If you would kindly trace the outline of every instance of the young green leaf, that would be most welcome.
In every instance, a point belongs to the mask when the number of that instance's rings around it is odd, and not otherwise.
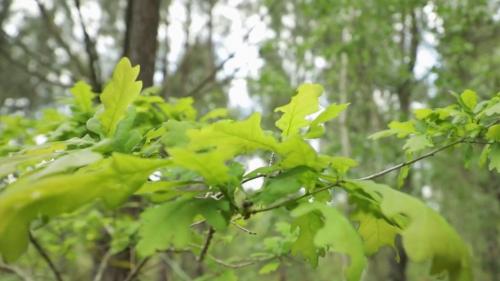
[[[330,246],[336,252],[347,254],[350,259],[349,265],[346,269],[345,275],[348,281],[359,281],[362,273],[366,265],[366,259],[364,255],[362,240],[350,222],[339,212],[335,208],[319,203],[304,203],[292,211],[292,217],[298,217],[303,216],[312,212],[318,211],[320,212],[324,223],[322,228],[318,230],[314,236],[314,245],[317,247],[323,247]]]
[[[141,91],[142,85],[142,81],[136,81],[139,73],[139,66],[132,67],[130,61],[126,58],[122,58],[117,65],[113,73],[112,79],[106,86],[100,97],[102,103],[104,107],[104,111],[98,115],[98,119],[101,121],[104,132],[107,136],[113,136],[120,120],[124,117],[127,110]]]
[[[93,112],[93,109],[92,102],[95,97],[95,93],[92,92],[92,90],[91,86],[86,83],[82,81],[78,81],[70,90],[71,94],[75,97],[74,106],[81,112],[85,113],[89,113]]]
[[[299,133],[300,129],[309,125],[310,121],[306,120],[305,117],[319,110],[319,103],[318,99],[323,91],[323,86],[316,84],[302,84],[297,90],[297,94],[294,96],[289,104],[276,108],[274,112],[283,112],[282,117],[276,122],[276,126],[282,131],[282,136],[285,137],[296,135]]]
[[[346,187],[349,193],[354,194],[358,192],[362,192],[361,196],[366,198],[372,205],[372,207],[378,207],[382,215],[389,220],[396,221],[401,229],[398,233],[403,237],[403,246],[410,258],[416,262],[422,262],[429,260],[432,262],[431,273],[436,274],[447,272],[451,281],[468,281],[472,280],[470,259],[470,254],[466,245],[452,227],[436,212],[417,199],[393,189],[385,185],[375,183],[371,181],[349,181]],[[405,217],[405,222],[401,221],[401,216]]]
[[[140,240],[137,246],[138,254],[144,257],[149,256],[160,250],[165,250],[172,246],[181,248],[188,246],[192,239],[192,232],[191,225],[196,215],[203,215],[212,226],[217,230],[224,230],[228,223],[227,214],[229,207],[227,201],[219,201],[212,199],[188,199],[182,198],[175,201],[167,202],[161,205],[152,207],[148,209],[141,214],[141,225],[139,231]]]
[[[473,110],[477,104],[477,102],[478,98],[476,93],[474,91],[470,90],[465,90],[460,96],[460,98],[465,105],[471,110]]]
[[[28,243],[28,234],[30,223],[37,218],[42,217],[50,218],[67,212],[71,212],[86,204],[100,197],[109,207],[116,207],[145,182],[150,173],[159,167],[166,165],[170,161],[143,159],[128,155],[114,154],[111,158],[105,159],[80,169],[76,173],[49,176],[38,179],[23,178],[18,180],[0,194],[0,244],[0,256],[7,261],[15,260],[26,250]]]
[[[313,211],[301,216],[295,217],[292,223],[292,230],[298,229],[299,233],[296,241],[292,245],[291,251],[293,255],[300,255],[310,262],[313,267],[316,267],[318,264],[318,259],[321,254],[325,254],[323,248],[319,248],[315,245],[314,241],[316,234],[324,225],[322,216],[320,212],[315,212]]]

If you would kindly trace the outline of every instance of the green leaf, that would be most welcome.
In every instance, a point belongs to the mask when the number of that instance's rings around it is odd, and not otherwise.
[[[363,239],[365,253],[368,255],[372,255],[376,253],[381,247],[386,246],[390,246],[396,250],[394,243],[396,236],[400,231],[397,227],[390,224],[382,218],[378,218],[372,214],[367,212],[359,211],[352,216],[352,220],[359,222],[358,232]]]
[[[166,130],[165,134],[161,138],[161,142],[167,147],[184,146],[189,142],[189,138],[186,132],[191,129],[197,128],[197,124],[191,121],[185,121],[169,120],[162,126]]]
[[[341,113],[350,105],[347,103],[344,104],[333,104],[329,106],[322,112],[311,122],[310,127],[305,137],[308,138],[317,138],[322,136],[324,132],[324,128],[322,124],[328,121],[337,117]]]
[[[380,213],[387,219],[396,223],[401,229],[398,233],[403,237],[403,247],[412,261],[419,262],[423,262],[429,259],[432,263],[431,274],[440,274],[446,271],[449,275],[450,281],[467,281],[472,280],[470,259],[470,255],[467,247],[452,227],[436,212],[417,199],[393,189],[385,185],[375,183],[371,181],[349,181],[346,187],[348,192],[365,198],[371,204],[373,208],[379,208]]]
[[[73,151],[55,160],[49,164],[42,170],[34,174],[29,176],[30,180],[41,178],[49,175],[64,172],[73,169],[88,165],[98,161],[102,159],[101,154],[93,152],[87,149],[85,150],[81,150]]]
[[[158,105],[162,110],[170,119],[174,119],[180,121],[195,121],[197,115],[197,111],[193,106],[194,101],[192,97],[187,97],[185,98],[175,99],[167,103],[163,103]]]
[[[182,198],[175,201],[167,202],[161,205],[152,207],[144,211],[141,215],[141,225],[139,229],[140,240],[137,246],[137,250],[140,256],[149,256],[153,254],[157,251],[166,250],[171,246],[180,248],[188,246],[192,239],[192,230],[191,225],[194,219],[198,215],[203,215],[212,226],[217,230],[224,230],[228,223],[228,217],[226,213],[229,209],[228,201],[220,201],[212,199],[186,199]]]
[[[420,151],[425,149],[429,147],[433,147],[432,143],[428,137],[424,135],[415,135],[417,136],[413,136],[408,139],[403,147],[407,152],[408,153],[412,153]]]
[[[483,111],[485,115],[490,116],[497,114],[499,114],[500,116],[500,102],[497,102]]]
[[[105,110],[98,115],[98,119],[101,121],[104,132],[108,137],[114,135],[117,125],[124,116],[128,108],[139,95],[142,87],[142,81],[136,81],[139,74],[140,68],[139,66],[132,67],[130,61],[126,58],[122,58],[117,65],[113,73],[112,79],[106,86],[100,96],[101,101]]]
[[[322,168],[318,159],[316,151],[305,141],[299,136],[295,135],[285,140],[278,148],[278,154],[282,156],[282,160],[278,165],[284,169],[287,169],[299,166],[307,166],[315,169]]]
[[[269,179],[261,192],[256,196],[256,200],[260,201],[266,204],[273,202],[277,200],[282,199],[286,196],[297,192],[304,184],[311,172],[307,167],[301,166],[287,171],[275,177]]]
[[[374,139],[374,140],[394,135],[397,135],[398,138],[404,138],[411,134],[416,133],[416,130],[413,121],[400,122],[398,121],[392,121],[392,122],[388,124],[390,129],[381,131],[373,134],[368,137],[370,139]]]
[[[12,261],[16,259],[26,250],[28,243],[28,232],[31,221],[40,217],[54,217],[61,214],[74,211],[80,207],[93,201],[98,198],[102,199],[107,206],[116,207],[145,182],[150,173],[159,167],[166,165],[169,161],[161,160],[149,160],[121,154],[114,154],[111,158],[105,159],[83,168],[74,173],[50,176],[39,179],[21,178],[0,194],[0,244],[0,255],[7,261]]]
[[[198,150],[206,148],[212,148],[217,147],[222,149],[231,151],[232,155],[249,153],[258,149],[268,150],[272,151],[276,149],[278,145],[277,141],[270,135],[265,133],[261,127],[261,117],[259,113],[254,113],[248,119],[241,121],[235,121],[223,120],[212,124],[198,130],[191,130],[187,133],[190,139],[189,147],[193,150]]]
[[[223,120],[212,124],[200,129],[193,129],[186,132],[189,139],[188,144],[181,148],[173,148],[168,150],[172,157],[175,163],[183,167],[199,173],[211,184],[224,183],[229,179],[225,162],[237,155],[249,153],[259,149],[266,150],[276,150],[278,146],[278,142],[270,135],[265,133],[260,126],[261,119],[260,114],[256,113],[247,119],[242,121],[235,121]]]
[[[323,93],[323,87],[318,84],[302,84],[297,90],[297,94],[292,98],[289,104],[276,108],[274,112],[283,112],[282,117],[276,122],[276,126],[282,131],[282,136],[285,137],[296,135],[299,133],[300,129],[309,125],[311,122],[305,119],[307,116],[318,111],[319,107],[318,97]]]
[[[465,105],[471,110],[473,110],[477,104],[477,102],[478,98],[476,93],[474,91],[470,90],[465,90],[460,96],[460,98]]]
[[[415,117],[419,120],[422,120],[426,118],[432,114],[434,112],[430,109],[424,108],[420,109],[416,109],[414,112]]]
[[[299,217],[307,214],[311,212],[319,211],[321,213],[324,225],[321,229],[319,229],[314,237],[314,243],[316,247],[331,247],[334,251],[348,255],[350,259],[349,265],[346,269],[345,275],[348,281],[356,281],[360,280],[362,272],[366,265],[366,260],[364,253],[362,241],[360,237],[349,221],[339,212],[335,208],[319,203],[304,203],[292,211],[292,217]]]
[[[54,142],[34,147],[29,147],[20,152],[10,156],[0,158],[0,178],[14,172],[19,171],[29,166],[37,164],[43,161],[57,158],[63,154],[62,150],[66,149],[68,145],[72,143],[72,139],[67,141]]]
[[[496,141],[500,142],[500,124],[496,124],[496,125],[491,126],[488,130],[486,134],[486,137],[487,139],[492,141]]]
[[[323,123],[324,123],[339,116],[339,114],[346,110],[349,105],[349,103],[339,104],[335,104],[335,103],[330,105],[322,112],[312,121],[311,125],[317,125]]]
[[[292,230],[299,229],[299,233],[296,241],[292,245],[291,251],[293,255],[302,255],[305,259],[309,261],[314,268],[318,265],[318,258],[321,253],[322,249],[317,247],[314,243],[314,238],[317,232],[324,226],[321,214],[320,212],[310,212],[306,214],[293,219],[292,226]]]
[[[198,153],[185,148],[173,148],[168,150],[168,152],[171,156],[174,164],[198,173],[199,174],[204,177],[208,184],[215,185],[225,183],[230,179],[228,174],[229,170],[225,163],[225,162],[233,157],[232,153],[227,150],[213,150],[208,152]]]
[[[135,107],[131,106],[128,109],[124,119],[119,122],[115,133],[113,137],[113,142],[112,144],[114,151],[118,152],[127,153],[131,152],[134,147],[140,143],[142,139],[142,135],[138,129],[134,128],[134,123],[136,118],[136,114]]]
[[[416,130],[412,121],[401,122],[395,121],[391,121],[393,122],[389,123],[389,128],[392,130],[393,134],[397,134],[398,139],[399,138],[403,138],[411,134],[416,132]]]
[[[73,95],[75,99],[74,104],[76,108],[80,111],[84,113],[89,113],[93,112],[93,107],[92,102],[95,97],[95,93],[92,92],[92,90],[91,86],[86,83],[82,81],[78,81],[70,90],[71,94]]]
[[[489,156],[489,160],[490,160],[489,164],[489,168],[490,170],[494,170],[496,169],[500,174],[500,144],[495,144],[490,147]]]
[[[200,119],[201,122],[207,122],[213,120],[213,119],[224,118],[228,116],[228,109],[224,108],[217,108],[213,110],[212,110],[202,117]]]
[[[358,162],[353,159],[347,157],[339,156],[333,156],[335,157],[331,157],[330,162],[331,167],[338,173],[341,175],[345,175],[351,168],[358,166]]]
[[[261,274],[267,274],[271,273],[275,271],[279,268],[280,264],[279,262],[275,261],[265,264],[263,267],[262,266],[258,273]]]

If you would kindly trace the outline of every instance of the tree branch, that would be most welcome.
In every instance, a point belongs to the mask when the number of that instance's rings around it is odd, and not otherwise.
[[[188,92],[188,96],[193,96],[197,94],[203,90],[205,86],[209,84],[214,81],[216,75],[225,65],[228,61],[235,57],[238,50],[234,50],[217,65],[203,80],[190,91]],[[265,14],[261,14],[257,23],[250,27],[248,31],[244,35],[242,40],[245,45],[248,41],[252,32],[258,24],[264,20]],[[269,8],[269,12],[273,9],[275,4],[280,1],[273,1]]]
[[[342,181],[338,181],[322,188],[317,189],[311,192],[307,192],[304,194],[300,196],[286,200],[271,206],[259,209],[252,210],[248,213],[252,214],[255,214],[263,212],[266,212],[275,209],[283,207],[291,203],[295,202],[313,195],[330,189],[336,187]]]
[[[450,143],[441,147],[435,149],[418,157],[408,161],[403,162],[399,164],[376,173],[360,178],[356,179],[359,180],[369,180],[377,178],[391,172],[413,164],[423,159],[433,156],[437,153],[447,149],[461,143],[463,143],[467,140],[464,138],[462,138],[458,140]]]
[[[43,259],[47,264],[52,272],[54,276],[57,281],[63,281],[62,277],[60,273],[55,265],[47,253],[44,249],[36,239],[30,231],[29,235],[29,239],[37,251]]]
[[[35,77],[41,81],[54,86],[65,88],[71,87],[71,85],[49,79],[43,74],[36,71],[30,69],[25,65],[13,59],[11,55],[7,52],[4,49],[0,48],[0,55],[2,56],[14,66],[29,75]]]
[[[202,248],[198,258],[197,259],[199,263],[202,263],[207,253],[214,235],[215,231],[216,230],[212,227],[209,227],[207,235],[203,248]]]
[[[135,279],[138,275],[147,262],[149,261],[150,257],[146,257],[135,267],[131,270],[127,277],[123,280],[126,281],[131,281]]]
[[[112,253],[111,249],[109,250],[108,250],[102,259],[100,263],[97,271],[93,280],[94,281],[100,281],[102,278],[104,272],[108,264],[108,262],[112,255]]]
[[[19,268],[12,266],[10,266],[1,262],[0,263],[0,271],[5,271],[13,274],[17,276],[24,281],[33,281],[33,280],[29,275]]]
[[[101,92],[102,86],[100,75],[99,57],[95,48],[95,45],[88,32],[81,11],[80,4],[80,0],[74,0],[78,15],[80,23],[84,36],[85,48],[87,53],[90,72],[93,89],[96,92]]]
[[[235,225],[234,226],[242,231],[247,233],[251,235],[257,235],[257,233],[245,228],[233,221],[231,221],[231,224]]]
[[[236,269],[252,265],[256,264],[256,263],[269,261],[274,259],[277,257],[270,257],[265,259],[253,260],[245,261],[238,263],[228,263],[222,260],[212,256],[209,256],[210,259],[223,266],[229,268]]]
[[[59,45],[63,48],[69,57],[76,65],[81,75],[87,74],[86,70],[79,59],[72,51],[70,47],[64,40],[62,37],[62,33],[51,19],[49,14],[46,8],[40,0],[33,0],[35,1],[44,20],[48,30],[54,38]]]

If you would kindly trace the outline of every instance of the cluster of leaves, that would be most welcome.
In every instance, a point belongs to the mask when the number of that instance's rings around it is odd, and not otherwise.
[[[7,261],[15,261],[28,247],[30,228],[43,226],[50,219],[79,209],[97,200],[112,208],[123,205],[131,195],[143,197],[148,203],[139,220],[137,239],[128,240],[143,259],[158,252],[188,250],[204,256],[214,233],[221,232],[237,221],[251,219],[260,213],[288,209],[291,225],[280,224],[280,236],[264,240],[268,252],[264,260],[289,255],[301,256],[316,266],[320,257],[330,250],[350,256],[344,273],[348,281],[360,280],[368,257],[384,246],[393,246],[396,235],[401,235],[405,252],[415,261],[431,261],[433,274],[448,274],[450,280],[472,280],[468,248],[450,225],[436,212],[417,199],[385,185],[372,182],[370,176],[360,180],[347,178],[348,171],[357,165],[356,161],[346,157],[323,155],[314,150],[308,140],[321,137],[325,130],[324,123],[335,119],[349,104],[334,104],[321,108],[318,100],[324,89],[318,84],[302,84],[289,103],[276,109],[282,116],[275,122],[279,132],[266,131],[261,126],[261,117],[258,112],[241,121],[229,119],[227,109],[216,109],[199,118],[190,98],[167,101],[157,95],[154,87],[141,91],[141,82],[136,81],[140,67],[133,67],[125,57],[118,63],[111,80],[99,96],[100,104],[94,107],[97,96],[86,83],[78,82],[71,90],[71,115],[65,115],[52,111],[52,115],[36,120],[7,116],[1,126],[2,133],[0,171],[3,182],[0,187],[0,256]],[[500,95],[480,103],[473,92],[467,91],[460,95],[457,104],[445,108],[418,110],[414,121],[390,123],[389,130],[375,134],[375,138],[394,134],[408,139],[404,148],[410,156],[423,150],[444,143],[439,150],[463,143],[485,141],[484,158],[490,158],[490,167],[500,171],[500,127],[497,123],[500,115]],[[346,190],[355,211],[347,216],[332,206],[332,189]],[[272,160],[271,164],[252,171],[245,171],[245,156],[252,153]],[[209,237],[203,248],[199,246],[202,238],[192,223],[202,220],[209,228]],[[257,178],[264,178],[263,186],[257,191],[244,190],[243,183]],[[275,270],[280,264],[272,261],[260,270],[265,273]],[[48,141],[35,146],[33,137],[44,134]],[[400,167],[409,167],[411,160]]]

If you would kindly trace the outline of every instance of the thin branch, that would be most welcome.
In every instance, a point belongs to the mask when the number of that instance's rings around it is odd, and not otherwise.
[[[0,263],[0,271],[5,271],[13,274],[17,276],[23,280],[24,281],[33,281],[33,280],[29,275],[19,268],[18,267],[10,266],[1,262]]]
[[[27,56],[38,64],[37,68],[45,68],[49,71],[55,73],[59,76],[61,75],[60,69],[55,68],[52,61],[48,58],[44,56],[40,53],[34,51],[29,47],[19,38],[14,38],[2,30],[0,28],[0,36],[4,38],[9,44],[19,47],[24,53]],[[74,82],[74,77],[70,74],[70,80]]]
[[[59,271],[47,253],[41,245],[36,239],[30,231],[29,235],[29,239],[32,244],[43,259],[47,264],[52,272],[54,276],[57,281],[63,281],[63,279]]]
[[[461,143],[463,143],[467,140],[464,138],[462,138],[458,140],[450,143],[441,147],[435,149],[418,157],[408,161],[403,162],[399,164],[376,173],[360,178],[356,179],[359,180],[369,180],[374,179],[389,173],[393,171],[398,170],[406,166],[412,165],[413,164],[423,159],[433,156],[439,152],[440,152]]]
[[[228,263],[222,260],[212,256],[210,256],[208,257],[217,263],[225,267],[236,269],[248,266],[253,265],[257,263],[269,261],[274,259],[277,257],[273,257],[275,256],[269,258],[256,260],[245,261],[238,263]]]
[[[267,177],[269,175],[265,174],[259,174],[254,176],[253,176],[245,179],[241,181],[241,184],[251,181],[255,179],[263,177]]]
[[[231,225],[232,224],[236,227],[244,232],[245,232],[251,235],[257,235],[257,233],[245,228],[233,221],[231,221]]]
[[[108,264],[108,262],[112,255],[112,253],[111,249],[109,250],[108,250],[102,259],[99,265],[97,272],[94,277],[93,281],[100,281],[102,278],[104,272]]]
[[[217,65],[200,83],[193,88],[193,90],[189,91],[188,96],[193,96],[197,94],[203,90],[205,86],[206,86],[215,80],[216,75],[225,65],[228,61],[235,57],[238,50],[234,50]],[[242,40],[245,45],[248,41],[252,32],[258,24],[264,20],[265,14],[261,14],[257,23],[250,27],[248,31],[244,35]],[[275,4],[280,1],[275,1],[270,5],[269,12],[273,9]]]
[[[208,230],[207,236],[205,242],[197,260],[200,263],[202,263],[207,253],[210,246],[212,240],[214,236],[215,230],[212,226]]]
[[[70,47],[64,40],[62,37],[62,33],[55,24],[52,20],[46,8],[43,3],[39,0],[34,0],[36,3],[49,32],[50,32],[52,36],[56,41],[65,51],[71,60],[71,61],[75,62],[77,67],[81,74],[86,74],[87,72],[78,58],[72,51]]]
[[[252,210],[248,213],[252,214],[255,214],[268,211],[286,206],[287,205],[308,197],[321,192],[328,190],[337,186],[340,182],[340,181],[331,184],[322,188],[317,189],[311,192],[307,192],[304,194],[300,196],[286,200],[271,206],[259,209]]]
[[[80,0],[74,0],[78,15],[80,23],[84,36],[85,48],[87,53],[90,72],[93,89],[94,91],[99,92],[102,90],[102,85],[100,77],[100,73],[99,58],[96,50],[95,45],[88,32],[82,15],[81,10]]]
[[[137,278],[137,277],[141,270],[149,260],[150,258],[151,257],[146,257],[135,267],[131,270],[127,277],[123,280],[126,281],[131,281]]]
[[[28,66],[21,63],[13,59],[11,55],[7,52],[4,50],[0,48],[0,55],[3,57],[13,65],[22,71],[31,76],[35,77],[41,81],[42,82],[55,86],[64,88],[68,88],[72,86],[71,85],[49,79],[43,74],[33,70],[29,69]]]

